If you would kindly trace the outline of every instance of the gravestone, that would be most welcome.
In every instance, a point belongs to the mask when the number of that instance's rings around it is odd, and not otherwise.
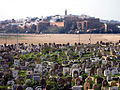
[[[104,76],[107,76],[111,74],[110,70],[104,70]]]
[[[39,82],[40,80],[40,76],[33,76],[33,80]]]
[[[108,81],[107,80],[103,80],[102,85],[103,87],[108,86]]]
[[[15,82],[12,80],[10,81],[8,81],[7,84],[10,85],[14,85]]]
[[[79,76],[80,80],[82,81],[83,80],[82,76]]]
[[[85,71],[80,71],[80,75],[81,75],[85,74]]]
[[[61,78],[59,78],[57,82],[59,83],[57,84],[63,84],[64,85],[65,80]]]
[[[46,90],[51,90],[52,86],[48,85],[46,86]]]
[[[82,90],[82,86],[74,86],[73,85],[72,90]]]
[[[84,85],[84,90],[86,90],[90,89],[90,83],[89,82],[85,82]]]
[[[81,82],[80,78],[76,78],[75,81],[75,86],[83,85],[82,84],[82,80]]]
[[[54,69],[58,69],[58,64],[54,64]]]
[[[73,69],[72,72],[72,77],[77,78],[79,75],[79,69]]]
[[[111,79],[111,76],[107,76],[107,81],[111,81],[112,77]]]
[[[99,68],[97,70],[97,75],[102,76],[103,72],[102,74],[102,70],[103,69]]]
[[[26,79],[28,79],[32,78],[32,76],[33,72],[31,71],[27,71],[26,74]]]
[[[119,77],[118,83],[119,89],[120,87],[120,79]]]
[[[95,71],[94,73],[95,69],[93,68],[92,67],[89,73],[90,77],[91,76],[95,75]]]
[[[63,67],[63,75],[65,75],[69,74],[69,67]]]
[[[41,86],[38,86],[34,89],[37,90],[42,90]]]
[[[50,72],[50,74],[51,76],[55,75],[55,69],[52,69]]]
[[[87,82],[91,82],[92,80],[93,79],[89,76],[84,80]]]
[[[99,88],[98,84],[93,84],[92,89],[97,90],[99,90]]]
[[[113,82],[114,81],[118,81],[119,79],[119,77],[112,77]]]
[[[41,79],[40,84],[44,89],[46,86],[46,80],[45,79]]]
[[[32,87],[28,87],[24,90],[33,90],[33,88]]]
[[[59,71],[63,72],[61,71],[63,71],[63,66],[61,65],[58,66]]]
[[[67,89],[71,88],[71,78],[69,77],[67,77],[65,81],[65,88]]]
[[[88,73],[89,75],[91,68],[85,68],[85,73]]]
[[[111,84],[111,86],[117,86],[117,85],[116,81],[112,81]]]
[[[119,69],[120,67],[120,61],[117,66]]]
[[[78,64],[74,64],[73,63],[72,68],[78,68]]]
[[[112,75],[114,75],[118,74],[118,70],[114,70],[113,68],[112,73]]]
[[[63,76],[63,73],[59,72],[61,73],[58,73],[58,76],[61,77]]]
[[[103,65],[104,64],[107,64],[107,60],[102,60]]]
[[[103,78],[99,77],[100,78],[96,78],[95,81],[96,84],[101,84],[103,82]]]
[[[14,78],[18,76],[18,70],[14,70],[13,69],[12,74]]]
[[[116,86],[112,87],[109,87],[109,90],[118,90],[120,89]]]
[[[16,90],[24,90],[22,86],[18,86]]]

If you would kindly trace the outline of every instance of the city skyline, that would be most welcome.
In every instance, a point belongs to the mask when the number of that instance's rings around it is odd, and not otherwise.
[[[85,14],[94,17],[106,20],[116,20],[120,21],[120,12],[118,12],[118,10],[120,7],[119,5],[120,1],[118,0],[78,0],[63,0],[59,1],[53,0],[43,0],[45,1],[37,0],[18,0],[20,1],[12,0],[4,0],[2,2],[1,0],[0,10],[1,12],[0,16],[0,20],[13,19],[17,19],[29,17],[36,17],[47,16],[59,14],[60,15],[64,15],[64,11],[67,10],[68,10],[68,14],[78,15]]]

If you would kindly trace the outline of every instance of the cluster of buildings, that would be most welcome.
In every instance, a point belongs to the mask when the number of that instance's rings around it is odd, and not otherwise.
[[[3,44],[5,45],[0,45],[0,89],[3,90],[7,90],[5,89],[12,90],[119,90],[120,88],[120,41],[116,43],[108,42],[105,43],[101,41],[102,42],[98,42],[95,44],[84,44],[76,43],[73,45],[68,43],[66,44],[59,44],[51,43],[47,44],[47,43],[35,45],[33,44],[21,43],[13,45],[14,44],[10,45]]]
[[[65,11],[65,15],[58,15],[43,17],[40,18],[36,17],[32,18],[28,17],[25,19],[13,20],[15,19],[10,20],[0,21],[0,32],[9,32],[14,33],[18,32],[23,33],[51,33],[49,32],[58,33],[91,33],[89,32],[98,33],[119,33],[120,31],[120,22],[111,21],[111,22],[103,20],[101,20],[98,18],[92,17],[85,15],[73,15],[69,14],[68,16],[67,11],[66,9]],[[59,31],[58,29],[59,27]]]
[[[63,16],[57,15],[53,16],[43,17],[39,18],[37,17],[31,18],[33,17],[28,17],[25,19],[13,20],[15,19],[10,20],[0,21],[0,32],[17,33],[15,32],[24,33],[36,33],[45,32],[43,31],[50,29],[48,30],[55,28],[53,27],[57,27],[59,28],[64,27],[64,21],[63,23],[64,14]]]

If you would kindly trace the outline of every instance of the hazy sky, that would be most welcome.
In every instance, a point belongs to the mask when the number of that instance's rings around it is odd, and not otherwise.
[[[60,15],[64,15],[65,8],[66,10],[67,8],[69,14],[79,15],[84,14],[96,17],[98,18],[112,20],[110,19],[119,20],[120,22],[120,0],[1,0],[0,3],[0,20],[10,19],[14,18],[17,19],[28,17],[37,17],[53,15],[59,14]]]

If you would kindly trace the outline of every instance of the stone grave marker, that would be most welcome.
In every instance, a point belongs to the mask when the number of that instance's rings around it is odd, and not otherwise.
[[[102,85],[103,87],[108,86],[108,82],[105,78],[105,80],[103,80]]]
[[[111,81],[112,80],[111,76],[107,76],[107,81]]]
[[[90,89],[90,83],[89,82],[85,82],[84,85],[84,90],[86,90]]]
[[[82,85],[82,80],[81,82],[80,78],[76,78],[75,81],[75,86],[79,86]]]
[[[97,70],[97,75],[102,76],[103,72],[102,74],[102,70],[103,69],[99,68]]]
[[[46,80],[45,79],[41,79],[40,83],[43,88],[47,87],[46,86]]]
[[[65,81],[65,88],[67,89],[71,88],[71,78],[69,77],[67,77]]]
[[[111,74],[110,70],[104,70],[104,76],[107,76]]]
[[[77,78],[79,75],[79,69],[73,69],[72,72],[72,77]]]
[[[93,84],[92,89],[95,90],[99,90],[99,88],[98,84]]]
[[[118,86],[117,85],[116,81],[112,81],[111,84],[112,88],[114,86]]]

